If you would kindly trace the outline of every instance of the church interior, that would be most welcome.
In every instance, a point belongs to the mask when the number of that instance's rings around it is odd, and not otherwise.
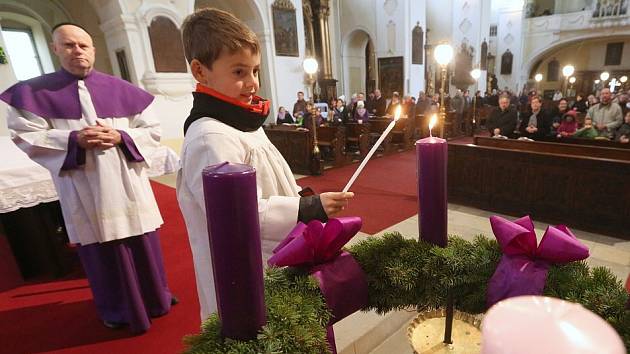
[[[0,0],[0,93],[0,200],[0,353],[170,353],[239,352],[301,352],[305,350],[348,354],[423,353],[626,353],[630,346],[630,1],[623,0]],[[260,62],[255,75],[256,93],[267,107],[258,130],[290,171],[289,179],[300,187],[298,226],[313,227],[300,217],[305,200],[316,200],[328,225],[353,221],[359,225],[328,258],[288,265],[319,281],[327,318],[317,320],[318,332],[296,339],[277,329],[284,322],[307,323],[298,310],[278,320],[276,311],[293,311],[267,302],[267,317],[240,348],[227,334],[229,294],[222,292],[217,262],[207,281],[216,284],[219,312],[202,328],[198,264],[192,240],[190,216],[181,206],[185,153],[191,149],[184,129],[200,126],[202,120],[190,124],[202,84],[191,59],[185,29],[190,16],[209,7],[227,12],[255,34]],[[70,26],[89,36],[94,54],[90,68],[153,97],[150,106],[161,134],[148,156],[137,135],[122,132],[115,147],[131,174],[147,178],[161,218],[158,246],[172,297],[169,313],[149,318],[150,325],[140,334],[127,331],[128,325],[108,326],[95,307],[95,283],[82,261],[84,245],[72,241],[74,230],[60,185],[75,172],[65,171],[72,143],[38,153],[24,145],[55,140],[54,134],[32,139],[15,122],[22,111],[29,120],[65,126],[75,118],[46,116],[27,107],[51,105],[52,94],[30,105],[10,90],[44,75],[69,72],[56,44],[57,29]],[[366,302],[340,315],[329,301],[323,274],[347,254],[367,274],[365,290],[335,294],[340,298],[367,297]],[[231,237],[241,232],[247,205],[225,187],[222,208],[235,209],[210,223],[210,200],[205,200],[203,230],[210,235],[211,225],[228,224],[231,231],[211,231]],[[283,233],[269,246],[263,238],[247,244],[264,264],[262,271],[236,256],[228,259],[232,278],[254,267],[260,274],[273,266],[289,241]],[[409,250],[368,253],[382,239],[419,248],[417,263],[404,263]],[[268,231],[261,203],[261,179],[253,192],[256,236]],[[96,113],[132,98],[117,98],[113,85],[93,107]],[[330,215],[324,194],[343,191],[355,194]],[[60,171],[38,160],[54,149],[68,152]],[[268,272],[256,294],[269,300],[280,278]],[[213,263],[220,255],[218,237],[209,235]],[[546,338],[528,348],[518,336]],[[574,319],[554,314],[553,310],[574,309]],[[88,120],[82,103],[75,99],[81,120]],[[309,307],[307,297],[284,299]],[[204,168],[202,197],[210,184]],[[498,286],[506,293],[490,302]],[[457,247],[469,248],[458,261]]]

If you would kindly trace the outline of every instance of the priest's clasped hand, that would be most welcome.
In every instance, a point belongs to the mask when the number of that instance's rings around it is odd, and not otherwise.
[[[121,141],[121,135],[117,130],[110,127],[99,121],[97,121],[97,126],[89,126],[82,129],[78,134],[78,144],[85,149],[90,149],[97,148],[95,149],[105,150],[118,145]]]
[[[326,192],[320,194],[320,198],[322,206],[328,217],[332,217],[345,209],[348,204],[348,201],[354,197],[354,192]]]

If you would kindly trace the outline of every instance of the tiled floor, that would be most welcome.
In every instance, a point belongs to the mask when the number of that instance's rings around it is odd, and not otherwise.
[[[338,352],[342,354],[358,354],[413,353],[407,340],[406,331],[408,324],[415,315],[413,312],[399,311],[380,316],[372,312],[362,313],[356,313],[335,324],[335,329]],[[586,261],[592,266],[607,266],[621,279],[625,279],[630,272],[630,242],[602,235],[572,229],[573,233],[590,248],[591,255]],[[457,235],[469,240],[480,233],[488,237],[493,237],[488,217],[497,214],[482,210],[449,203],[448,223],[448,231],[450,235]],[[389,231],[397,231],[406,237],[415,238],[418,234],[418,216],[416,215],[378,233],[379,235]],[[175,187],[175,174],[153,179],[158,182]],[[546,224],[535,222],[536,233],[539,238],[543,236]],[[164,143],[179,153],[181,145],[181,141],[168,141]],[[357,242],[367,234],[359,233],[349,244]],[[296,175],[296,180],[305,176]],[[500,215],[509,219],[511,217]]]

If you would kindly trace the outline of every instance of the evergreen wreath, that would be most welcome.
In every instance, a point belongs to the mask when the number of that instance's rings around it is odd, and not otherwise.
[[[405,239],[398,233],[390,233],[380,237],[372,237],[347,249],[363,269],[367,279],[369,304],[361,310],[374,310],[381,314],[394,310],[414,308],[420,311],[442,307],[446,305],[446,295],[449,290],[454,294],[455,309],[474,314],[484,312],[487,283],[492,275],[502,255],[498,242],[479,235],[471,242],[455,237],[450,237],[448,247],[442,248],[420,241]],[[265,297],[268,321],[254,341],[239,341],[221,337],[219,317],[214,314],[202,324],[201,334],[185,337],[184,341],[188,346],[186,353],[307,353],[318,354],[328,351],[325,326],[330,317],[317,283],[312,277],[293,268],[270,268],[266,270],[265,285]],[[550,267],[544,294],[580,304],[599,315],[614,327],[621,337],[626,347],[630,351],[630,310],[625,309],[628,297],[619,279],[606,267],[591,268],[583,261]]]

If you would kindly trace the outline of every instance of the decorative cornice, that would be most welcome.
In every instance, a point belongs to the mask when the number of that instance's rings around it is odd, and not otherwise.
[[[303,7],[302,5],[303,12],[303,16],[310,19],[313,15],[313,11],[311,5],[309,1],[303,1]]]
[[[118,31],[127,31],[125,32],[137,31],[138,27],[136,21],[136,20],[133,16],[121,14],[121,15],[110,20],[100,25],[100,27],[104,34],[114,33]]]
[[[275,0],[273,4],[272,5],[273,8],[288,10],[295,10],[295,8],[291,0]]]

